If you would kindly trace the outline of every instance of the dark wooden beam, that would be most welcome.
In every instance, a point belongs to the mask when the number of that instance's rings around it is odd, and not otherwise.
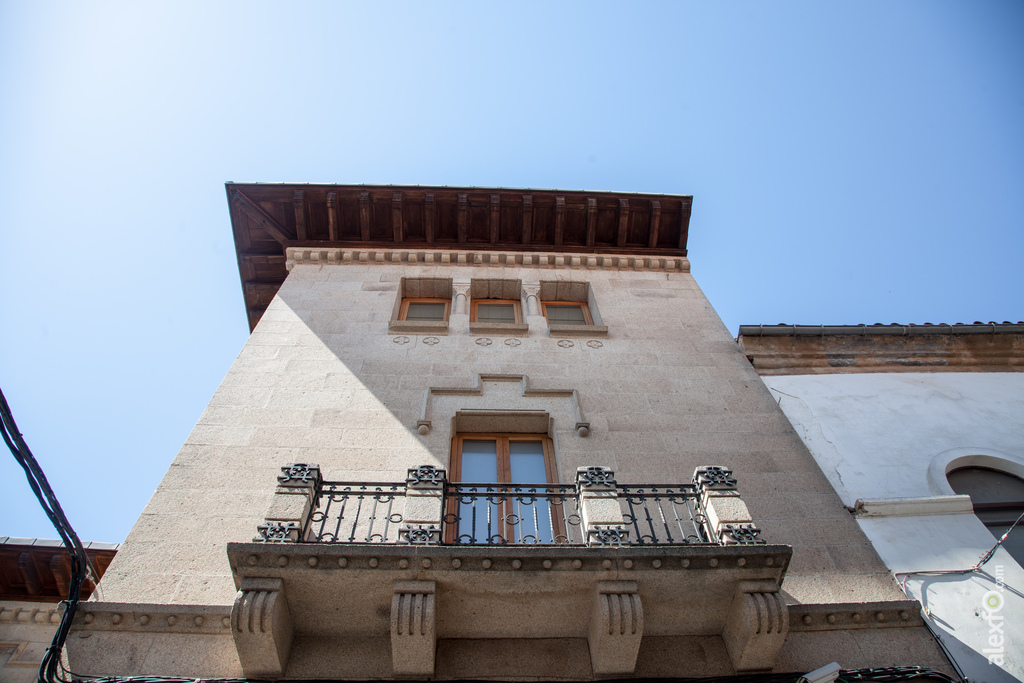
[[[650,219],[649,238],[648,246],[654,249],[657,245],[661,213],[661,206],[659,200],[652,200],[651,204]]]
[[[467,242],[467,235],[468,199],[468,195],[464,193],[458,193],[458,200],[457,222],[458,236],[458,241],[461,245]]]
[[[490,197],[490,240],[491,244],[495,244],[499,241],[500,229],[500,195],[493,193]]]
[[[326,203],[328,215],[328,225],[329,241],[336,242],[340,241],[340,237],[338,227],[338,220],[337,209],[336,192],[328,192],[326,198]]]
[[[24,551],[19,554],[17,563],[25,583],[26,590],[30,596],[40,595],[42,588],[41,583],[34,564],[30,552]]]
[[[435,240],[435,228],[434,224],[435,218],[435,195],[428,192],[425,196],[425,208],[424,212],[425,232],[425,237],[428,244],[433,244]]]
[[[686,249],[686,247],[688,236],[688,229],[690,220],[692,205],[692,200],[684,199],[681,206],[680,219],[680,235],[678,244],[678,248],[682,249]]]
[[[533,222],[533,199],[532,195],[523,195],[522,199],[523,205],[522,245],[528,245],[531,243]]]
[[[233,190],[232,199],[244,213],[273,239],[286,247],[293,239],[286,233],[284,228],[239,190]]]
[[[554,241],[555,246],[561,246],[563,242],[565,215],[566,208],[564,196],[556,196],[555,211],[555,218]]]
[[[402,192],[395,192],[392,196],[392,222],[394,241],[398,244],[403,241],[403,226],[402,203]]]
[[[306,226],[305,213],[304,192],[300,190],[293,193],[293,205],[295,214],[296,230],[297,239],[300,241],[306,241],[308,238]]]
[[[360,225],[361,239],[364,241],[370,241],[370,197],[368,192],[363,191],[359,193],[360,216]]]
[[[597,217],[597,202],[596,198],[587,198],[586,202],[587,210],[587,222],[586,247],[593,247],[596,239]]]
[[[70,584],[70,566],[68,556],[62,552],[52,555],[49,565],[50,570],[54,577],[56,588],[59,595],[63,598],[67,598]]]
[[[626,199],[619,199],[619,217],[618,230],[616,240],[617,247],[624,247],[626,243],[628,232],[630,208],[629,207],[629,201]]]

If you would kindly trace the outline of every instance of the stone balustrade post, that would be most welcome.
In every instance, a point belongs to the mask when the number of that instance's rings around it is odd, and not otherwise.
[[[750,514],[738,491],[736,479],[732,475],[732,471],[719,466],[702,466],[695,469],[692,482],[697,486],[701,501],[707,515],[709,525],[721,542],[726,545],[737,544],[762,544],[766,542],[760,538],[761,530],[754,525]]]
[[[622,545],[628,543],[629,532],[625,524],[618,498],[618,489],[614,473],[611,469],[597,465],[577,468],[576,480],[579,499],[581,522],[587,545]]]
[[[402,522],[399,532],[399,541],[411,544],[435,544],[441,542],[442,519],[446,477],[446,470],[430,465],[421,465],[408,470],[406,482],[405,505]]]
[[[291,463],[281,468],[282,474],[277,477],[278,483],[272,502],[266,514],[264,523],[258,526],[258,536],[253,539],[254,542],[299,542],[304,540],[302,536],[304,527],[321,489],[322,479],[318,464],[302,463]]]

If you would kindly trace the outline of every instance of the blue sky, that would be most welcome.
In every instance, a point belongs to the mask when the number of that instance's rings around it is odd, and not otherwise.
[[[0,376],[15,417],[82,538],[121,542],[245,341],[247,329],[223,185],[228,180],[499,186],[693,194],[689,248],[693,273],[732,333],[740,324],[1000,321],[1024,319],[1024,2],[958,2],[511,3],[23,2],[0,1]],[[0,457],[0,535],[54,537],[11,456]]]

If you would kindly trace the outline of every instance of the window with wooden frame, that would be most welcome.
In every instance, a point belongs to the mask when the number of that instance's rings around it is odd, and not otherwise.
[[[479,323],[522,323],[521,305],[519,300],[475,299],[471,302],[470,322]]]
[[[451,299],[433,298],[403,298],[400,309],[398,320],[403,321],[448,321],[451,303]]]
[[[567,495],[558,484],[551,439],[543,435],[517,434],[472,434],[457,434],[453,439],[450,475],[455,487],[446,504],[446,542],[465,544],[500,544],[509,543],[548,544],[566,542]]]
[[[543,315],[547,318],[549,325],[594,325],[587,303],[582,302],[566,301],[541,301]]]

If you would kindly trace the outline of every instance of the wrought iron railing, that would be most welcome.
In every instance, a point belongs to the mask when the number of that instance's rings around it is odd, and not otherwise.
[[[639,545],[719,544],[719,540],[710,524],[704,507],[701,501],[699,487],[695,484],[678,484],[674,485],[647,485],[643,486],[617,485],[617,491],[625,525],[629,531],[629,545]]]
[[[370,483],[322,482],[317,488],[300,537],[306,542],[365,544],[432,543],[455,545],[678,545],[722,543],[709,522],[698,484],[632,486],[612,483],[607,493],[619,503],[622,524],[598,527],[598,533],[585,529],[581,498],[581,485],[441,483],[437,490],[441,506],[440,525],[405,524],[406,483]]]
[[[335,543],[399,543],[399,531],[403,522],[404,500],[406,489],[405,483],[363,483],[323,482],[309,516],[303,537],[308,542]]]
[[[449,483],[446,487],[442,537],[445,543],[462,545],[495,544],[580,545],[585,543],[585,534],[581,526],[580,502],[577,487],[568,485],[526,484],[483,484]]]

